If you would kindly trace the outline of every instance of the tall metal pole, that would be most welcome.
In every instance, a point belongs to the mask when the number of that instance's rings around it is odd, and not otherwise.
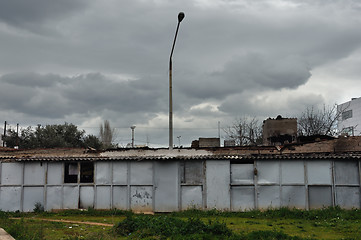
[[[170,56],[169,65],[169,150],[172,150],[173,148],[173,112],[172,91],[172,57],[175,45],[178,32],[180,24],[180,22],[184,19],[185,15],[182,11],[178,15],[178,22],[174,39]]]
[[[134,148],[134,130],[136,126],[131,126],[132,132],[132,148]]]
[[[3,136],[4,138],[3,143],[3,147],[5,147],[5,143],[6,131],[7,121],[5,121],[4,126],[4,132]]]

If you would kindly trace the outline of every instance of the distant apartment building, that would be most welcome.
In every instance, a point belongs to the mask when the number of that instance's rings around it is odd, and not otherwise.
[[[341,114],[339,114],[338,123],[338,129],[339,133],[350,136],[357,136],[361,135],[361,97],[357,98],[352,98],[352,100],[341,104],[337,106],[337,112]]]
[[[297,119],[295,118],[284,118],[280,115],[275,119],[270,118],[263,121],[263,145],[283,145],[286,143],[291,143],[296,141],[297,137]]]

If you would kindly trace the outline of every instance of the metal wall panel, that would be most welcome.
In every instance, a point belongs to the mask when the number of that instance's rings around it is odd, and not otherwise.
[[[202,190],[202,186],[182,186],[181,189],[181,206],[182,210],[193,209],[193,208],[200,209],[201,209],[203,205]]]
[[[21,209],[21,187],[1,187],[0,192],[0,209],[3,211],[16,211]]]
[[[182,183],[191,184],[202,184],[204,179],[203,161],[186,161],[180,163],[181,173],[181,181]]]
[[[126,185],[127,183],[127,176],[128,172],[127,167],[127,162],[113,162],[113,184]]]
[[[305,182],[304,166],[304,162],[302,161],[281,161],[281,180],[282,184],[304,184]]]
[[[255,208],[255,190],[254,186],[232,186],[231,191],[231,211],[240,211],[251,210]]]
[[[96,184],[110,184],[111,182],[111,162],[97,162],[96,165]]]
[[[55,163],[52,162],[48,163],[47,182],[47,184],[52,185],[60,185],[64,182],[63,175],[63,163]]]
[[[79,207],[82,208],[86,209],[89,208],[94,208],[94,187],[92,186],[81,186],[80,189],[80,200]]]
[[[306,207],[306,190],[305,186],[282,186],[281,202],[283,207],[296,208],[301,209],[305,209]]]
[[[62,207],[62,187],[56,186],[58,187],[47,187],[46,198],[46,203],[45,210],[50,211],[48,210],[57,209],[61,209]]]
[[[332,177],[331,173],[332,173],[331,161],[309,161],[308,160],[307,165],[308,184],[331,184],[332,182]]]
[[[253,184],[254,182],[254,164],[240,164],[236,163],[238,164],[231,164],[231,183],[234,184]]]
[[[45,167],[46,165],[41,162],[28,162],[24,164],[24,184],[29,185],[43,185],[45,182]]]
[[[30,212],[34,210],[35,206],[36,203],[40,203],[43,207],[44,205],[44,188],[42,187],[24,187],[23,191],[24,191],[23,211],[26,212]]]
[[[153,179],[153,162],[148,162],[144,161],[140,162],[135,162],[135,161],[130,163],[130,179],[131,185],[152,185]]]
[[[21,163],[14,162],[10,162],[8,163],[2,163],[1,174],[1,184],[4,185],[20,185],[22,184],[22,180],[23,170],[22,171],[23,164]]]
[[[121,209],[126,210],[124,209],[128,209],[128,190],[127,186],[113,186],[113,208]]]
[[[258,161],[257,164],[258,180],[258,184],[279,184],[280,173],[279,168],[279,162],[277,161]]]
[[[99,209],[110,209],[111,205],[111,187],[109,186],[97,186],[96,189],[96,208]]]
[[[178,175],[179,166],[178,162],[174,162],[156,161],[154,164],[154,211],[159,212],[166,212],[175,211],[179,209],[179,194],[178,196],[179,188],[179,180]]]
[[[64,209],[77,209],[79,205],[79,190],[78,186],[64,186],[63,191],[63,205]]]
[[[332,206],[332,199],[331,186],[309,186],[309,208],[312,209],[322,208],[325,207]]]
[[[230,210],[230,162],[226,161],[208,160],[206,163],[206,184],[207,192],[206,190],[207,196],[207,208],[210,209],[214,208],[222,210]]]
[[[354,161],[335,161],[334,165],[335,167],[335,183],[338,184],[353,184],[358,185],[359,183],[359,179],[358,162]]]
[[[280,187],[278,186],[259,186],[257,195],[258,197],[258,208],[262,209],[273,208],[279,208],[280,206]]]
[[[360,188],[358,187],[336,187],[335,192],[336,190],[336,205],[341,206],[339,207],[349,209],[356,208],[360,208]]]
[[[131,209],[134,211],[153,211],[152,201],[153,197],[153,187],[147,186],[132,186],[131,189],[131,200],[130,198],[131,204]]]

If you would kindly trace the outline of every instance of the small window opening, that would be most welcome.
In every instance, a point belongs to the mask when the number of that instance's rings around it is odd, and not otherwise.
[[[94,178],[94,164],[89,162],[85,162],[87,163],[80,163],[80,183],[92,183]]]
[[[77,183],[78,171],[78,164],[76,163],[65,163],[64,182],[65,183]]]

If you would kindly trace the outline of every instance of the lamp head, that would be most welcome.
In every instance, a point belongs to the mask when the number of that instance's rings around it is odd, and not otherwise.
[[[178,22],[180,22],[184,19],[185,15],[184,12],[180,12],[178,15]]]

